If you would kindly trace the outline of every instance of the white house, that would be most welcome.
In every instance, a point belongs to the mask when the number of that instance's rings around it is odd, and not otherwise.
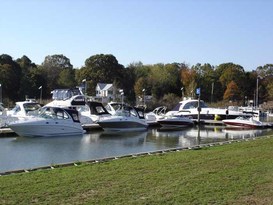
[[[101,101],[102,103],[106,103],[111,101],[114,100],[115,100],[116,96],[117,89],[113,86],[113,84],[98,83],[96,87],[96,99]]]

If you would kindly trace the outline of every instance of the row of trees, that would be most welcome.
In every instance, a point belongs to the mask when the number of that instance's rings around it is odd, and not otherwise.
[[[40,94],[39,88],[42,86],[43,90],[43,99],[51,99],[50,92],[57,88],[72,88],[81,84],[84,78],[87,83],[87,94],[92,96],[95,95],[95,87],[97,83],[113,83],[118,87],[123,89],[128,102],[134,104],[137,97],[142,95],[142,90],[145,88],[146,95],[152,95],[154,100],[154,104],[159,103],[177,102],[181,96],[194,96],[196,88],[201,87],[201,97],[204,101],[209,102],[230,101],[242,104],[251,99],[255,99],[258,84],[259,103],[273,99],[273,63],[258,67],[255,71],[245,71],[242,66],[232,63],[225,63],[215,66],[208,64],[197,64],[192,66],[182,63],[144,65],[140,62],[132,63],[126,67],[118,63],[117,59],[112,55],[107,55],[101,54],[92,56],[86,59],[84,67],[78,68],[74,68],[69,59],[63,55],[56,55],[46,56],[44,62],[40,65],[34,64],[26,55],[13,61],[12,57],[3,53],[0,57],[0,81],[4,103],[12,102],[25,99],[26,96],[39,98]]]

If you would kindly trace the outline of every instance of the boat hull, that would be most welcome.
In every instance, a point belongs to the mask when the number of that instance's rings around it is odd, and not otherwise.
[[[254,128],[261,128],[265,126],[260,122],[258,121],[247,120],[243,120],[231,119],[229,120],[223,120],[224,124],[229,127],[235,127],[239,128],[237,127],[249,128],[253,129]]]
[[[142,131],[147,129],[148,125],[145,120],[143,120],[131,117],[110,117],[110,118],[99,120],[98,123],[105,131]]]
[[[60,124],[60,122],[56,121],[53,122],[41,120],[42,121],[35,122],[31,121],[25,122],[20,123],[20,122],[13,123],[8,126],[14,131],[14,132],[20,136],[29,137],[40,137],[61,136],[82,135],[84,131],[80,124],[80,123],[73,125],[75,124]]]
[[[237,127],[252,128],[260,128],[263,126],[252,124],[248,124],[236,122],[225,122],[224,124],[230,127]]]

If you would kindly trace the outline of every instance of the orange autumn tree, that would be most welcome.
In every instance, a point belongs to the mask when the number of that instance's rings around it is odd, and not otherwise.
[[[195,90],[197,86],[196,80],[197,76],[196,70],[187,68],[182,68],[181,71],[181,80],[182,84],[184,87],[185,96],[187,96],[188,97],[193,95]]]
[[[223,97],[225,99],[223,100],[232,101],[237,101],[240,97],[241,92],[240,91],[237,85],[234,81],[232,81],[228,84]]]

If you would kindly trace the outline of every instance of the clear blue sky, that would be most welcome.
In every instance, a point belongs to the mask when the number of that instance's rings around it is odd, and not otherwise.
[[[62,54],[69,58],[74,67],[82,67],[86,59],[97,54],[113,54],[122,65],[126,66],[131,63],[140,61],[144,64],[169,63],[177,62],[181,63],[185,62],[191,66],[197,63],[209,63],[213,65],[230,62],[243,66],[246,71],[256,70],[257,66],[262,66],[268,63],[273,63],[273,0],[74,0],[0,0],[1,9],[0,20],[0,54],[8,54],[16,60],[26,54],[35,64],[41,64],[47,55]]]

